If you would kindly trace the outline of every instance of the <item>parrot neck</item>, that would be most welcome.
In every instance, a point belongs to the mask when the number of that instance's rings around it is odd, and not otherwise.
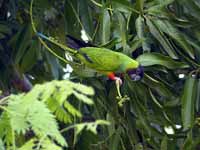
[[[133,60],[131,63],[126,64],[125,71],[132,69],[137,68],[139,67],[139,63],[138,62]]]

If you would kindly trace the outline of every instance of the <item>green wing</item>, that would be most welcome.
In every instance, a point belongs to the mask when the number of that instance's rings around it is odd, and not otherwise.
[[[77,57],[87,66],[101,72],[124,72],[125,70],[123,69],[126,62],[132,61],[132,59],[125,55],[120,53],[109,50],[110,49],[91,47],[87,47],[79,49],[79,52]]]

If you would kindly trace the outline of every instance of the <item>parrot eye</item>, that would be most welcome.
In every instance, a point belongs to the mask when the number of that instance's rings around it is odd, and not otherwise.
[[[129,69],[127,72],[127,73],[131,79],[131,80],[136,81],[141,80],[142,79],[144,75],[144,71],[142,66],[137,67],[139,68],[133,69]]]

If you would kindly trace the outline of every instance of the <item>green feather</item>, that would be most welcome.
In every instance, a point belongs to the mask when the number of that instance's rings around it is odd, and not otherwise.
[[[77,53],[77,57],[87,66],[100,72],[108,73],[111,72],[117,72],[122,73],[127,71],[125,70],[136,68],[140,65],[139,64],[138,62],[123,54],[118,52],[115,52],[111,50],[105,48],[89,47],[85,47],[80,49],[79,48],[79,53]]]

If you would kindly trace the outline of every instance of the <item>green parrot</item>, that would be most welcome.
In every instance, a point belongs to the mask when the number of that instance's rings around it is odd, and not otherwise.
[[[143,68],[137,61],[119,52],[116,52],[105,48],[101,48],[95,47],[82,41],[81,41],[70,36],[67,37],[71,40],[71,45],[70,47],[60,44],[52,38],[48,37],[41,33],[37,33],[37,35],[41,38],[46,40],[56,45],[72,54],[77,58],[84,64],[89,68],[93,69],[98,72],[102,74],[106,75],[110,78],[109,79],[117,81],[118,80],[122,85],[122,80],[118,77],[115,75],[118,73],[123,75],[123,74],[127,73],[130,78],[134,81],[138,81],[139,80],[143,77],[144,73]]]

